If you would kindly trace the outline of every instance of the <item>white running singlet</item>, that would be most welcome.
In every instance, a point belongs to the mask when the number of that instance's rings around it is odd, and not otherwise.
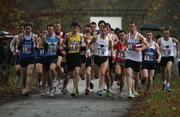
[[[98,56],[108,56],[108,50],[109,44],[109,40],[107,36],[105,36],[105,39],[103,39],[99,36],[101,35],[97,35],[97,39],[95,43],[94,42],[95,52],[94,54]]]
[[[167,57],[174,56],[174,45],[171,37],[168,37],[170,38],[166,41],[163,37],[159,40],[161,41],[161,46],[163,49],[163,51],[161,51],[162,57]]]
[[[142,53],[141,52],[137,52],[136,53],[135,48],[141,48],[142,46],[142,45],[138,39],[137,37],[138,35],[138,31],[132,39],[129,32],[128,37],[128,48],[126,52],[125,53],[125,58],[130,60],[138,62],[142,62]]]

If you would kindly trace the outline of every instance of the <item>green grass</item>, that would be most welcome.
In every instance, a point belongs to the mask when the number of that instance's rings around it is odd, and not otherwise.
[[[136,107],[135,112],[137,117],[180,117],[180,78],[174,78],[173,80],[172,78],[171,84],[172,92],[168,93],[169,92],[162,92],[161,88],[162,86],[162,81],[159,79],[155,80],[152,89],[153,89],[151,95],[148,97],[140,97],[140,99],[137,99],[137,101],[135,105]]]
[[[1,85],[0,88],[0,98],[6,98],[16,95],[18,95],[20,90],[21,84],[22,83],[18,82],[15,81],[16,77],[15,68],[12,68],[10,73],[9,76],[9,82],[5,85]]]
[[[15,69],[16,68],[12,67],[9,74],[9,82],[5,85],[0,85],[0,99],[5,99],[11,97],[20,95],[22,84],[22,78],[21,81],[16,81],[16,74]],[[32,89],[36,89],[37,87],[37,83],[36,74],[33,74],[32,83]]]

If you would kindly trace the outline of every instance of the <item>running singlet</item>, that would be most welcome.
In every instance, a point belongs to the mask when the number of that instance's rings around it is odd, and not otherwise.
[[[57,53],[59,41],[58,37],[55,35],[55,37],[51,39],[47,34],[46,40],[47,46],[45,50],[46,50],[45,53],[45,55],[46,57],[51,56],[57,56]]]
[[[86,50],[86,54],[85,52],[86,58],[90,58],[92,56],[92,52],[90,48],[89,49],[87,45]],[[90,43],[90,40],[87,40],[87,43]]]
[[[44,48],[37,48],[35,56],[37,57],[35,58],[40,58],[44,56],[45,52]]]
[[[80,47],[81,37],[79,33],[75,36],[70,32],[70,37],[68,41],[68,52],[67,53],[69,54],[80,53]]]
[[[130,32],[128,35],[128,48],[126,52],[125,53],[125,58],[130,60],[138,62],[142,62],[142,53],[140,52],[136,52],[135,49],[137,48],[141,48],[142,46],[142,45],[138,39],[137,40],[138,33],[138,31],[132,39],[130,36]]]
[[[62,43],[64,39],[64,32],[55,32],[58,38],[59,38],[59,42]],[[65,51],[62,46],[61,48],[60,46],[59,51],[62,55],[65,55]]]
[[[94,54],[98,56],[108,56],[108,50],[109,44],[109,40],[107,36],[105,36],[105,39],[103,39],[99,36],[101,35],[98,35],[97,38],[96,42],[94,44],[95,49],[95,53]]]
[[[21,42],[20,57],[20,59],[30,58],[34,58],[35,56],[35,45],[33,37],[33,32],[30,38],[31,39],[26,39],[24,35],[23,38]]]
[[[157,55],[156,49],[155,42],[153,41],[151,46],[148,48],[142,51],[142,58],[143,62],[147,62],[156,63],[156,59]]]
[[[85,55],[86,53],[86,46],[87,46],[84,38],[82,38],[81,44],[80,55]]]
[[[106,35],[110,38],[108,39],[111,39],[112,43],[112,45],[117,44],[118,40],[118,38],[115,34],[109,33]],[[109,50],[109,56],[112,56],[112,52],[113,51]]]
[[[127,50],[128,46],[127,44],[123,49],[123,45],[119,42],[118,42],[115,49],[116,51],[116,56],[115,61],[118,62],[125,62],[125,51]]]
[[[166,41],[163,37],[159,40],[161,41],[161,46],[163,49],[163,51],[161,51],[162,57],[167,57],[174,56],[174,50],[173,52],[174,48],[174,45],[171,37],[168,37],[170,38]]]

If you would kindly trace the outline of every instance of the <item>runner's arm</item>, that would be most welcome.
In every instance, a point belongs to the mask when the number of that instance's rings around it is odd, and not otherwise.
[[[149,46],[148,42],[147,42],[145,37],[142,35],[140,34],[138,35],[140,40],[144,45],[142,48],[141,47],[139,51],[141,51],[149,47]]]
[[[159,45],[156,43],[155,42],[156,50],[158,55],[157,62],[160,63],[161,59],[161,55]]]
[[[13,55],[16,51],[16,41],[18,37],[18,35],[15,35],[17,36],[13,36],[15,37],[11,40],[10,45],[11,52],[13,52]]]
[[[91,48],[92,48],[92,44],[97,40],[97,37],[93,37],[91,41],[89,42],[88,47]]]
[[[34,44],[36,45],[34,45],[36,48],[38,41],[38,37],[35,33],[34,35]]]
[[[173,42],[177,43],[176,44],[176,56],[178,59],[179,51],[179,41],[175,38],[173,38]]]
[[[63,40],[59,45],[59,47],[64,47],[62,48],[66,50],[67,49],[66,44],[68,40],[70,37],[69,33],[66,33]]]

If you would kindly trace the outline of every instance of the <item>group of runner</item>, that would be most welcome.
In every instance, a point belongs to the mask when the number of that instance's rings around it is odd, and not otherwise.
[[[93,80],[99,78],[99,82],[98,86],[97,95],[102,96],[104,90],[106,87],[106,96],[112,96],[111,88],[115,80],[119,86],[119,96],[121,97],[123,88],[125,83],[125,79],[127,79],[128,95],[129,98],[133,98],[140,95],[137,90],[139,84],[142,80],[143,90],[143,95],[147,97],[150,93],[150,90],[155,72],[156,64],[162,66],[163,91],[171,92],[170,85],[171,73],[174,57],[178,57],[179,42],[174,38],[170,37],[170,30],[167,28],[163,29],[163,35],[156,42],[153,37],[153,33],[150,31],[146,31],[145,37],[137,31],[136,22],[130,22],[129,27],[129,33],[119,29],[115,30],[112,29],[110,24],[102,20],[98,22],[99,30],[96,31],[97,25],[94,21],[87,25],[82,30],[79,22],[73,22],[71,25],[71,31],[65,34],[62,30],[59,22],[54,25],[47,25],[47,27],[41,30],[41,34],[37,35],[32,32],[33,27],[32,23],[26,23],[20,26],[20,34],[16,35],[10,44],[11,50],[16,57],[16,65],[17,79],[22,78],[23,80],[22,91],[22,95],[27,95],[31,92],[32,80],[34,68],[38,81],[39,87],[41,91],[41,96],[46,95],[46,87],[48,87],[49,95],[53,97],[55,96],[55,92],[60,81],[63,81],[61,92],[64,94],[68,93],[67,87],[69,79],[73,78],[73,90],[71,94],[74,97],[78,96],[79,92],[78,84],[80,79],[86,79],[85,95],[89,95],[94,86]],[[174,44],[176,44],[176,49],[174,48]],[[83,33],[79,32],[83,30]]]

